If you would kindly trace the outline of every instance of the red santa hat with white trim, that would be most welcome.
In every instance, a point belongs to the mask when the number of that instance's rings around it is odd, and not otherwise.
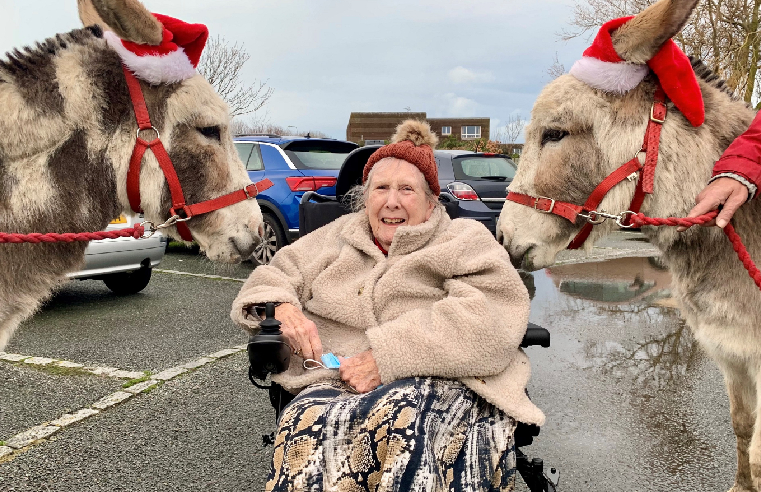
[[[105,31],[104,36],[108,43],[119,55],[126,66],[140,79],[154,85],[178,83],[197,74],[197,66],[209,35],[207,27],[202,24],[190,24],[171,17],[159,14],[152,14],[164,26],[163,37],[160,45],[155,45],[140,44],[123,40],[111,31]]]
[[[694,127],[700,126],[704,122],[705,114],[702,94],[690,60],[672,39],[668,40],[645,66],[624,61],[614,49],[611,33],[635,17],[631,16],[610,21],[602,26],[592,45],[584,53],[582,59],[577,61],[570,70],[570,74],[590,86],[607,92],[623,94],[635,88],[651,70],[656,74],[667,96]]]

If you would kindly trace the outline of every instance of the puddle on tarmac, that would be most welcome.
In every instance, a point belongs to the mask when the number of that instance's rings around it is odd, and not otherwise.
[[[528,455],[537,456],[561,470],[562,490],[687,491],[729,489],[733,483],[735,468],[735,447],[722,377],[711,360],[705,355],[680,317],[671,295],[671,277],[658,258],[621,258],[603,262],[556,266],[523,277],[532,296],[531,321],[552,331],[552,346],[548,349],[532,348],[527,351],[532,363],[531,396],[549,417],[534,445],[526,449]]]

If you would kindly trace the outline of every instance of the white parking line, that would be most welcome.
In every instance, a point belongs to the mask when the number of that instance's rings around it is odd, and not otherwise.
[[[247,280],[245,279],[234,278],[215,275],[201,274],[185,272],[174,270],[167,270],[154,268],[153,271],[156,272],[170,274],[203,278],[209,279],[222,280],[233,281],[243,283]]]
[[[127,371],[112,367],[90,366],[74,362],[43,357],[37,357],[10,353],[0,352],[0,361],[15,363],[21,363],[43,367],[58,367],[67,369],[71,369],[96,375],[128,380],[141,378],[145,376],[145,372],[139,371]]]
[[[183,374],[194,371],[199,368],[229,356],[246,350],[246,345],[242,345],[229,349],[225,349],[176,367],[167,369],[147,380],[105,396],[90,406],[71,413],[66,414],[52,421],[41,424],[18,434],[8,439],[0,448],[0,465],[11,460],[35,446],[47,441],[48,438],[59,431],[109,409],[155,387],[161,383],[165,384]],[[73,367],[95,373],[89,369],[114,369],[110,372],[106,371],[99,374],[108,377],[118,377],[113,374],[127,373],[114,368],[87,368],[80,364],[51,359],[47,364],[55,364],[64,367]],[[0,352],[0,360],[17,363],[22,362],[26,363],[31,359],[45,359]],[[134,372],[141,377],[145,377],[145,372]]]

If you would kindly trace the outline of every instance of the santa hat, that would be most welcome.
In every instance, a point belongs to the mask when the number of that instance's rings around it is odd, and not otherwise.
[[[635,17],[625,17],[608,22],[602,26],[592,45],[583,54],[583,58],[575,63],[569,72],[583,82],[595,88],[609,92],[623,94],[635,88],[651,70],[657,75],[665,93],[693,126],[698,127],[704,122],[705,114],[702,94],[689,59],[672,39],[668,40],[646,65],[635,64],[624,61],[614,49],[611,34],[617,29]]]
[[[376,163],[385,158],[397,158],[411,163],[420,170],[434,195],[438,196],[440,192],[437,167],[433,151],[438,142],[438,138],[433,132],[427,122],[409,119],[403,122],[397,127],[390,144],[381,147],[370,156],[363,170],[363,185],[367,182],[370,172]]]
[[[104,36],[109,44],[120,56],[124,64],[140,79],[154,85],[167,83],[172,84],[188,79],[197,73],[196,69],[208,37],[208,28],[202,24],[189,24],[177,19],[159,14],[153,14],[164,27],[162,43],[156,46],[136,43],[123,40],[111,31],[105,31]]]

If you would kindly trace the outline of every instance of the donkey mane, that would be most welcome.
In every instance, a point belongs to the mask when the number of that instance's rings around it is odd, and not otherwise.
[[[0,59],[0,82],[8,82],[2,75],[16,76],[21,72],[33,72],[45,66],[61,50],[68,49],[71,44],[84,45],[94,38],[103,38],[103,30],[98,24],[87,27],[73,30],[67,33],[62,33],[31,46],[27,46],[20,49],[17,48],[5,54],[6,59]]]
[[[712,70],[700,59],[693,56],[689,56],[690,61],[694,72],[697,77],[711,86],[730,96],[732,100],[737,101],[740,100],[731,89],[726,85],[726,81],[723,79]],[[749,104],[748,107],[752,107]]]

